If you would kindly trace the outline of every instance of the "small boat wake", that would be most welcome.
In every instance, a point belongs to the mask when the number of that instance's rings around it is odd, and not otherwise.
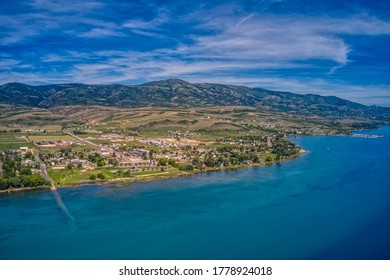
[[[75,221],[73,217],[70,213],[69,211],[63,202],[61,197],[56,188],[53,188],[51,189],[53,193],[58,206],[68,217],[72,222],[76,222]]]

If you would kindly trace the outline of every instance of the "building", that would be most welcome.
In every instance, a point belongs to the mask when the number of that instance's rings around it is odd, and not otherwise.
[[[21,153],[27,153],[29,150],[29,148],[27,147],[20,147],[19,150]]]

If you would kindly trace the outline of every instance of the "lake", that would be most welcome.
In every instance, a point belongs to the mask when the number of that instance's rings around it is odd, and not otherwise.
[[[337,136],[311,136],[290,138],[307,151],[300,157],[280,164],[198,174],[192,176],[138,183],[127,186],[106,186],[94,185],[59,189],[58,194],[64,205],[59,204],[54,191],[40,190],[0,194],[0,259],[390,259],[390,126],[364,133],[381,134],[385,137],[372,139]]]

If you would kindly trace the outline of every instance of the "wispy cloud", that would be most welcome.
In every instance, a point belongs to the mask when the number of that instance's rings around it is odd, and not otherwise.
[[[113,30],[100,28],[94,28],[84,33],[80,33],[78,36],[86,38],[95,38],[108,37],[115,36],[113,37],[125,36],[125,34],[124,33]]]
[[[0,33],[0,82],[14,81],[31,82],[137,83],[157,79],[177,77],[193,81],[200,81],[232,83],[301,92],[328,94],[332,93],[359,99],[364,97],[364,88],[368,89],[365,95],[382,96],[389,94],[384,72],[389,71],[386,47],[390,42],[390,17],[370,13],[368,9],[353,9],[337,13],[330,9],[312,11],[315,7],[305,5],[306,1],[285,1],[273,0],[251,1],[214,1],[206,3],[171,1],[163,5],[153,0],[147,2],[106,0],[70,1],[42,0],[19,2],[19,9],[10,9],[9,14],[0,12],[0,17],[3,27]],[[360,81],[364,71],[369,73],[376,81]],[[380,57],[377,62],[380,67],[370,60],[375,56]]]
[[[163,35],[167,31],[162,28],[163,25],[168,23],[172,20],[168,10],[161,8],[157,10],[157,15],[153,18],[149,20],[141,19],[132,19],[125,22],[122,26],[123,27],[132,31],[133,33],[145,36],[152,37],[163,37]]]
[[[65,4],[63,1],[53,0],[34,0],[25,4],[31,7],[36,10],[50,11],[52,13],[70,13],[68,12],[77,13],[83,13],[86,11],[90,11],[103,8],[107,5],[104,2],[90,1],[67,0]]]
[[[62,34],[68,34],[72,36],[76,36],[83,34],[87,37],[120,36],[120,32],[114,30],[116,25],[115,23],[108,22],[93,18],[96,12],[105,7],[104,3],[85,1],[68,1],[65,3],[61,1],[39,0],[26,3],[25,7],[30,7],[27,11],[13,15],[0,15],[0,20],[4,27],[0,35],[0,44],[5,45],[14,45],[35,37]],[[82,31],[87,28],[89,31]]]
[[[264,59],[273,60],[296,60],[323,59],[332,61],[336,63],[345,65],[348,61],[348,54],[351,50],[350,46],[345,41],[341,35],[373,35],[390,34],[390,23],[372,17],[358,16],[352,18],[304,17],[266,17],[252,14],[242,20],[234,19],[240,23],[235,25],[231,23],[229,28],[222,30],[218,33],[206,36],[193,36],[194,44],[190,46],[182,46],[181,51],[201,57],[209,56],[211,57]],[[226,22],[235,20],[222,18],[220,26],[226,26]],[[213,28],[217,21],[214,19],[212,24]]]

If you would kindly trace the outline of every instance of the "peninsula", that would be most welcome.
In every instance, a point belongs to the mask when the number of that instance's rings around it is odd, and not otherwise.
[[[390,123],[390,108],[362,105],[335,97],[297,94],[237,86],[210,84],[192,84],[178,79],[170,79],[136,86],[68,84],[41,86],[32,86],[16,83],[6,84],[0,87],[0,190],[4,191],[53,186],[57,187],[90,183],[122,183],[189,174],[196,172],[268,164],[293,158],[302,153],[301,148],[287,139],[287,137],[301,135],[350,135],[352,130],[370,128]]]

